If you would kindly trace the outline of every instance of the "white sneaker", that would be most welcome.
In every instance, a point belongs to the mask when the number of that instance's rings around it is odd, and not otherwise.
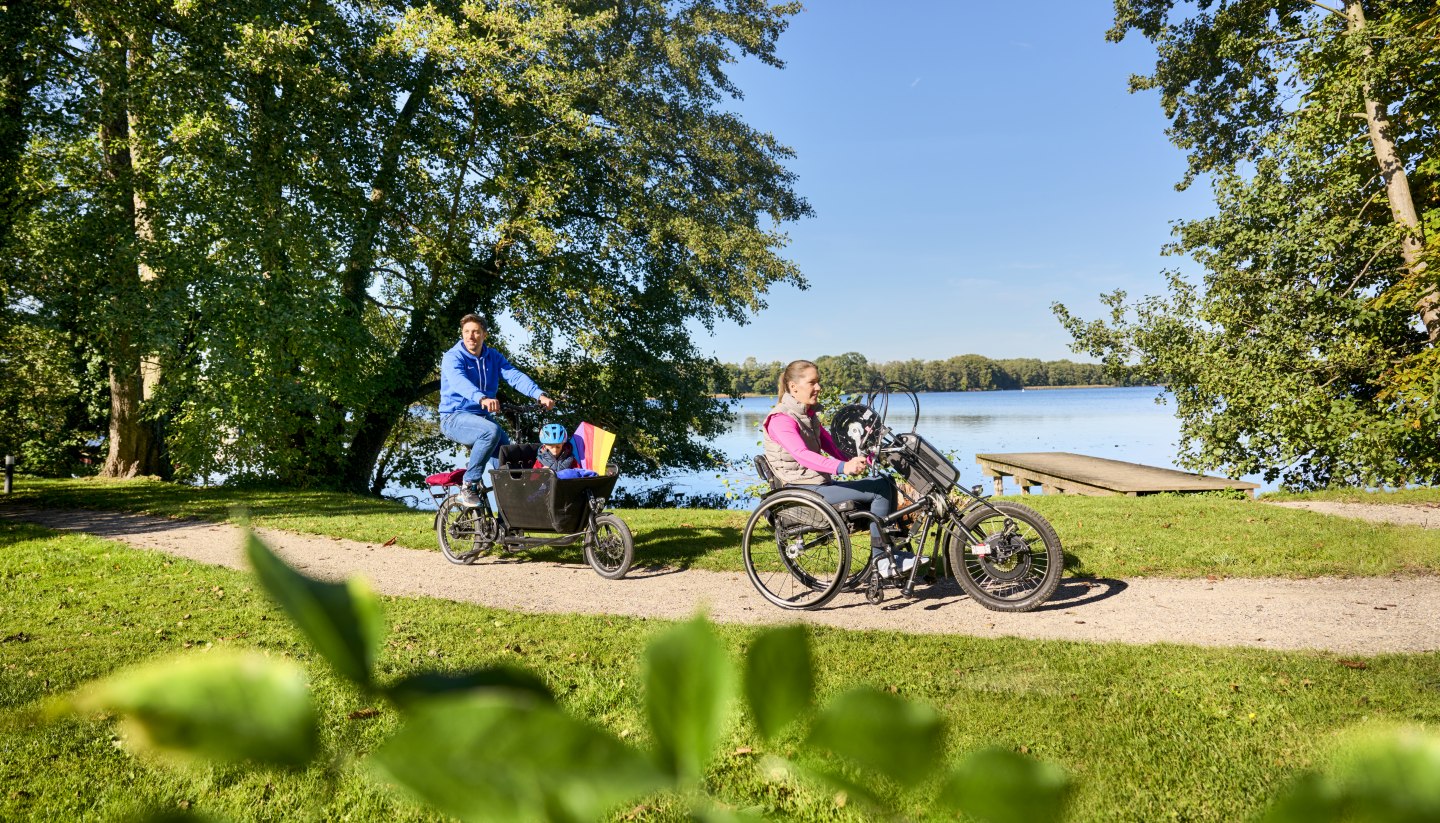
[[[482,503],[479,491],[475,484],[467,483],[463,485],[458,497],[461,505],[468,508],[478,508]]]
[[[898,574],[909,574],[916,565],[917,559],[911,552],[894,552],[899,567]],[[882,578],[893,578],[897,573],[892,567],[890,559],[883,556],[876,561],[876,570]],[[918,561],[923,564],[929,562],[929,557],[922,557]]]

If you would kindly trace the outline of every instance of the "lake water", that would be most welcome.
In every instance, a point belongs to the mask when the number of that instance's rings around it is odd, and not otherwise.
[[[963,485],[984,484],[987,493],[993,490],[992,481],[984,477],[975,461],[976,453],[1048,451],[1064,451],[1175,469],[1179,425],[1171,398],[1155,387],[1123,387],[1008,391],[927,393],[918,395],[921,408],[917,431],[944,452],[955,454]],[[774,403],[773,396],[741,399],[735,407],[736,419],[729,431],[713,442],[716,449],[736,460],[760,454],[758,427]],[[622,481],[621,488],[643,489],[664,481],[673,483],[676,491],[692,494],[724,493],[726,477],[736,489],[757,482],[752,466],[734,473],[700,472],[676,473],[661,480]],[[907,397],[892,397],[888,422],[895,431],[908,431],[915,416]],[[1006,493],[1015,493],[1013,482],[1006,485]],[[1167,404],[1156,403],[1157,396],[1164,396]],[[1253,482],[1263,482],[1257,477],[1244,477]],[[739,504],[749,509],[749,500]]]

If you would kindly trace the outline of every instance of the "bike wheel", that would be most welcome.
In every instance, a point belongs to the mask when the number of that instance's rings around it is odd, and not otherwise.
[[[457,564],[472,564],[489,546],[493,539],[494,521],[487,510],[463,506],[455,495],[444,500],[437,511],[435,521],[437,537],[443,555],[451,562]]]
[[[952,569],[963,590],[976,602],[988,609],[1007,612],[1028,612],[1043,603],[1055,592],[1063,572],[1063,554],[1060,540],[1051,524],[1034,510],[1016,503],[995,502],[967,514],[961,521],[959,529],[950,529],[948,551]],[[986,545],[987,553],[977,554],[976,547]]]
[[[776,606],[791,609],[812,609],[823,605],[835,596],[846,580],[850,559],[850,544],[847,531],[830,505],[798,494],[788,494],[782,491],[765,499],[749,519],[743,537],[742,552],[747,574],[759,593]]]
[[[593,541],[587,540],[584,547],[585,558],[595,572],[605,579],[620,579],[627,573],[634,559],[633,535],[623,520],[612,514],[607,513],[597,516],[595,522],[595,537]]]

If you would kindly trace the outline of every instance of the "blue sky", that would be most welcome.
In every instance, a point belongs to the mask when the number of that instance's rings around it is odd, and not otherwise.
[[[816,217],[790,226],[787,256],[798,263],[811,285],[806,292],[785,286],[770,293],[769,306],[744,327],[727,322],[710,335],[696,327],[697,345],[725,361],[783,361],[858,350],[873,362],[912,358],[941,359],[961,354],[1079,360],[1048,306],[1057,300],[1087,319],[1101,314],[1097,296],[1118,287],[1136,295],[1163,292],[1162,268],[1196,271],[1193,262],[1160,256],[1173,220],[1201,217],[1213,209],[1205,184],[1176,192],[1186,161],[1164,134],[1166,124],[1156,93],[1129,94],[1128,77],[1154,67],[1151,44],[1135,36],[1118,45],[1104,40],[1113,12],[1105,0],[980,2],[811,0],[779,41],[784,70],[746,62],[731,73],[747,96],[733,105],[752,126],[774,134],[796,151],[797,190],[814,206]]]

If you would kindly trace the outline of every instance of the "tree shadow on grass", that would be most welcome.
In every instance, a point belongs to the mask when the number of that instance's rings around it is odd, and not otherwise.
[[[97,481],[81,487],[43,487],[27,490],[26,501],[48,508],[83,509],[88,508],[187,516],[216,521],[228,520],[234,510],[241,509],[258,518],[296,518],[390,516],[409,513],[428,514],[396,502],[329,491],[284,489],[267,491],[250,488],[202,488],[160,483],[109,483]]]
[[[743,529],[735,527],[707,527],[701,529],[665,528],[648,530],[636,536],[636,562],[647,567],[667,567],[678,571],[692,568],[696,559],[716,552],[732,552],[739,554]]]
[[[6,517],[0,514],[0,547],[5,547],[34,540],[45,539],[53,536],[53,532],[40,526],[29,523],[21,519]]]
[[[718,552],[732,551],[739,554],[742,529],[726,527],[705,527],[699,529],[677,528],[649,529],[635,534],[635,558],[632,570],[627,576],[656,576],[688,570],[693,567],[697,559]],[[582,542],[578,541],[572,545],[544,547],[519,551],[505,557],[555,563],[585,565]],[[544,536],[537,532],[534,536]]]

